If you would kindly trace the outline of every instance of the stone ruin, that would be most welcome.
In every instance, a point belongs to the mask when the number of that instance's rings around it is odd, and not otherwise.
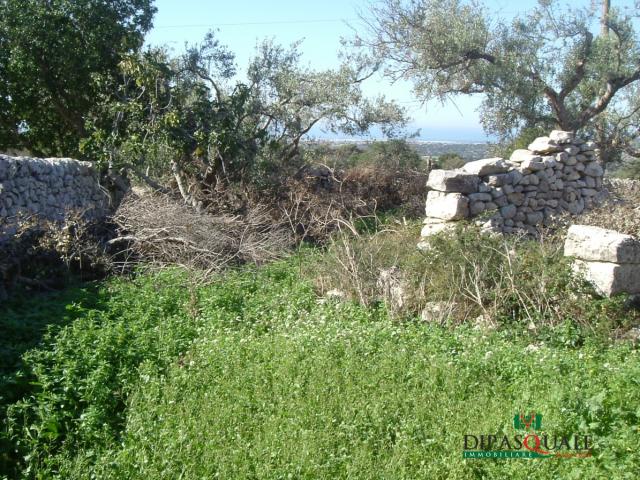
[[[522,232],[536,234],[538,226],[551,224],[560,214],[567,213],[576,215],[593,206],[601,196],[604,171],[599,159],[600,152],[595,143],[581,139],[572,132],[553,130],[548,137],[539,137],[525,149],[515,150],[509,159],[491,158],[470,162],[455,170],[432,170],[429,175],[427,185],[426,217],[422,231],[423,238],[453,227],[460,220],[475,219],[484,229],[506,233]]]

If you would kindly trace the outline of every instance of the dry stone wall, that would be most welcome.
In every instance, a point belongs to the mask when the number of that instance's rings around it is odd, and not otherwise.
[[[603,169],[599,160],[599,150],[595,143],[582,140],[572,132],[555,130],[549,136],[537,138],[528,148],[514,151],[509,159],[491,158],[471,162],[456,170],[433,170],[430,174],[427,183],[426,217],[421,236],[426,237],[450,228],[459,220],[475,218],[485,228],[506,233],[524,231],[535,233],[537,226],[550,224],[558,215],[566,212],[575,215],[591,207],[598,198],[602,189]]]
[[[13,157],[0,154],[0,229],[6,233],[17,223],[20,217],[36,216],[43,219],[55,221],[62,220],[71,211],[78,212],[88,219],[100,218],[108,212],[109,196],[99,185],[99,176],[90,163],[64,158],[45,158]]]

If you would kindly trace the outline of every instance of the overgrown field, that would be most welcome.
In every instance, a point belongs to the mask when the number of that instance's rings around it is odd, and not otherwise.
[[[172,479],[229,478],[445,478],[639,478],[640,464],[637,448],[640,395],[640,358],[633,342],[613,340],[575,318],[541,324],[532,330],[524,314],[497,330],[423,323],[411,314],[391,316],[384,301],[357,302],[320,299],[308,268],[330,260],[331,248],[324,253],[305,250],[286,261],[230,273],[213,283],[199,284],[185,271],[171,270],[106,281],[93,290],[71,289],[65,295],[18,298],[0,308],[3,331],[13,332],[3,338],[3,409],[8,405],[8,421],[3,425],[2,466],[7,475],[28,478]],[[464,434],[513,435],[513,413],[533,410],[544,414],[544,431],[557,435],[578,433],[593,436],[593,456],[585,459],[463,460]],[[15,363],[20,337],[31,324],[36,332],[43,323],[55,324],[36,350],[27,353],[22,364]],[[623,315],[622,302],[591,302],[592,322]],[[15,392],[19,384],[22,400],[4,394]]]

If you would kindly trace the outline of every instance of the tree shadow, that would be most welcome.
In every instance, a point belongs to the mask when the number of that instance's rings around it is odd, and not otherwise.
[[[60,329],[72,322],[81,314],[77,308],[69,308],[70,305],[80,305],[86,308],[99,308],[102,299],[99,282],[72,284],[63,290],[44,293],[25,289],[11,292],[11,298],[0,303],[0,477],[4,474],[11,476],[16,474],[17,461],[15,449],[7,435],[7,408],[29,394],[33,388],[29,374],[25,371],[22,359],[24,353],[40,345],[50,329]]]

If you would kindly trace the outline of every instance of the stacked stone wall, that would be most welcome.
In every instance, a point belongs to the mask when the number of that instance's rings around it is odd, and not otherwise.
[[[452,227],[460,220],[475,219],[485,228],[506,233],[514,233],[520,231],[535,233],[540,225],[550,225],[559,214],[568,213],[576,215],[593,206],[600,196],[602,189],[603,170],[599,158],[600,152],[595,143],[578,138],[574,133],[555,130],[547,137],[537,138],[528,148],[514,151],[509,159],[492,158],[473,161],[456,170],[433,170],[430,174],[427,183],[426,217],[421,236],[426,237]]]
[[[43,219],[54,221],[63,220],[71,211],[79,213],[86,219],[94,219],[102,217],[109,211],[109,196],[100,186],[98,174],[90,163],[64,158],[47,158],[13,157],[0,154],[0,229],[6,233],[22,218],[33,216]]]

